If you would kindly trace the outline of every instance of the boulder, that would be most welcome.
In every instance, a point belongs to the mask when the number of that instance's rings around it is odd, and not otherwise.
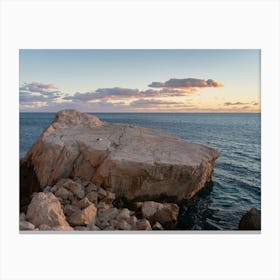
[[[114,221],[117,216],[119,212],[117,208],[110,208],[108,209],[99,209],[98,212],[96,219],[95,225],[99,227],[100,229],[104,229],[109,226]]]
[[[115,194],[109,191],[107,191],[106,197],[103,198],[103,202],[104,201],[109,204],[113,202],[115,200],[116,196]]]
[[[123,220],[128,221],[130,218],[130,211],[126,208],[122,209],[121,209],[117,217],[118,220]]]
[[[57,113],[54,120],[49,127],[45,129],[37,141],[21,161],[20,166],[21,177],[20,181],[22,201],[26,201],[33,192],[43,188],[48,185],[52,185],[63,178],[80,178],[84,181],[90,181],[95,184],[110,188],[118,197],[125,197],[129,200],[139,201],[148,200],[162,201],[167,200],[178,202],[189,199],[210,183],[215,161],[218,156],[217,151],[203,145],[183,142],[180,138],[160,131],[124,124],[113,124],[102,122],[94,116],[73,110],[64,110]],[[81,199],[85,195],[82,189],[74,193]],[[63,184],[65,188],[73,192],[70,188]]]
[[[91,205],[93,203],[86,197],[84,198],[77,203],[77,206],[82,209],[87,207]]]
[[[116,228],[118,230],[131,230],[132,226],[126,221],[124,220],[120,220],[117,225]]]
[[[146,219],[140,219],[142,220],[138,220],[136,223],[136,225],[135,229],[138,230],[152,230],[151,226],[148,220]]]
[[[170,203],[163,203],[163,204],[152,201],[145,201],[143,204],[142,209],[143,217],[149,220],[152,225],[157,222],[161,224],[164,229],[174,229],[176,225],[179,212],[179,208],[178,205]]]
[[[61,187],[55,192],[55,196],[58,197],[63,198],[61,199],[67,200],[69,195],[69,191],[63,187]]]
[[[71,226],[67,225],[59,225],[61,226],[56,226],[52,228],[52,230],[57,231],[73,231],[74,230]]]
[[[69,223],[74,226],[78,226],[89,225],[95,218],[97,210],[96,206],[93,204],[90,205],[82,210],[79,210],[73,213],[68,219]]]
[[[155,230],[164,230],[164,229],[160,223],[158,222],[157,222],[153,225],[152,229]]]
[[[93,192],[97,192],[98,191],[98,187],[94,184],[93,183],[89,183],[86,188],[86,190],[88,193]]]
[[[42,231],[49,231],[53,229],[49,226],[50,225],[42,224],[39,226],[39,230]]]
[[[20,230],[34,230],[35,228],[35,227],[32,223],[25,221],[20,221]]]
[[[63,187],[71,192],[77,197],[80,199],[82,199],[85,195],[85,190],[83,185],[77,182],[70,179],[61,179],[56,185],[57,188],[58,186],[58,191],[60,187]]]
[[[60,226],[69,226],[66,220],[60,203],[58,199],[50,191],[49,193],[39,192],[34,195],[30,204],[28,207],[26,218],[33,224],[37,227],[43,224],[45,224],[51,227]]]
[[[65,215],[70,216],[75,212],[79,210],[79,208],[80,207],[76,206],[70,204],[68,204],[64,206],[64,211]]]
[[[261,211],[256,209],[257,208],[253,208],[243,215],[240,221],[239,226],[239,230],[261,230]]]
[[[98,191],[98,199],[102,200],[103,199],[107,196],[107,194],[106,190],[105,190],[102,188],[101,187]]]
[[[93,203],[97,204],[98,200],[98,197],[97,192],[93,191],[89,192],[86,196],[89,201]]]

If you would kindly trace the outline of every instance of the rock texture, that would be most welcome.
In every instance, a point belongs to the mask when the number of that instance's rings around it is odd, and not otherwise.
[[[256,209],[257,208],[253,208],[243,215],[240,221],[239,225],[239,229],[242,230],[261,230],[261,211]]]
[[[49,185],[53,185],[63,178],[78,178],[106,188],[110,188],[116,197],[124,197],[131,201],[153,200],[158,201],[168,200],[177,202],[190,199],[206,185],[210,184],[215,161],[218,156],[217,150],[201,145],[183,142],[177,137],[159,131],[123,124],[111,124],[102,122],[94,116],[72,110],[65,110],[57,113],[53,122],[43,133],[21,161],[20,166],[21,170],[21,202],[25,203],[34,191],[38,191]],[[69,190],[80,200],[84,195],[83,189],[69,183],[63,185],[64,189],[57,191],[62,200],[67,197]],[[102,189],[96,196],[87,198],[91,201],[106,198],[106,193]],[[127,227],[123,222],[121,227]]]
[[[169,203],[165,203],[163,204],[152,201],[145,201],[143,204],[142,209],[143,217],[149,220],[152,226],[153,225],[157,222],[161,225],[166,229],[174,229],[176,226],[178,216],[179,212],[179,207],[175,204]]]
[[[56,197],[51,193],[45,193],[41,192],[34,195],[30,204],[28,207],[26,218],[27,220],[37,227],[44,224],[53,227],[60,226],[64,227],[68,227],[69,225],[66,220],[60,203],[57,197]]]

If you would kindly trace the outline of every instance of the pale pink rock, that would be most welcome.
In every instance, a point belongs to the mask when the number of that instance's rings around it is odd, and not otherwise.
[[[136,230],[152,230],[151,226],[148,220],[146,219],[140,219],[142,220],[138,220],[136,223]]]
[[[84,198],[77,203],[77,206],[82,209],[87,207],[91,205],[93,203],[86,197]]]
[[[173,229],[175,228],[179,212],[179,208],[178,205],[170,203],[159,203],[152,201],[145,201],[143,204],[142,209],[143,217],[149,220],[151,224],[154,224],[155,222],[159,222],[165,230],[166,229]]]
[[[96,214],[97,210],[96,206],[93,204],[90,205],[82,210],[79,210],[73,213],[68,219],[69,223],[74,226],[85,225],[87,225],[91,223],[93,219],[95,219]]]
[[[61,205],[59,201],[51,192],[47,193],[40,192],[34,195],[31,202],[28,207],[26,218],[33,224],[37,227],[43,224],[49,225],[50,227],[61,226],[69,226],[65,218]]]
[[[60,226],[56,226],[52,228],[52,230],[57,231],[73,231],[74,230],[71,226],[67,225],[58,225]]]
[[[42,231],[49,231],[53,229],[49,226],[50,225],[42,224],[39,226],[39,230]]]
[[[81,184],[70,179],[62,179],[64,180],[60,180],[56,185],[57,186],[61,186],[61,185],[66,189],[73,193],[75,195],[80,199],[81,199],[85,196],[85,192],[84,188]]]
[[[62,178],[80,178],[84,181],[91,181],[96,184],[111,188],[117,197],[124,197],[129,200],[145,198],[145,200],[156,200],[160,197],[170,197],[178,202],[190,199],[208,184],[210,184],[215,161],[218,156],[217,150],[198,144],[186,143],[177,137],[163,132],[140,127],[123,124],[114,124],[104,123],[93,116],[73,110],[65,110],[57,113],[53,122],[43,133],[21,161],[21,194],[27,196],[33,192],[48,185],[52,185]],[[78,197],[83,199],[83,192],[78,192]]]

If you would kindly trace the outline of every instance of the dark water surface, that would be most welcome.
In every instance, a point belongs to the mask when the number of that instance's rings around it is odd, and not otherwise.
[[[126,123],[160,130],[177,135],[187,142],[201,143],[219,150],[220,156],[217,160],[213,177],[214,181],[214,186],[212,190],[206,190],[189,203],[180,207],[180,216],[178,222],[178,229],[217,229],[230,230],[237,229],[239,220],[243,213],[253,207],[261,209],[261,129],[260,125],[261,118],[261,114],[257,114],[197,113],[95,113],[95,115],[103,121],[114,123]],[[54,116],[54,113],[20,113],[20,157],[23,157],[27,151],[37,139],[40,135],[44,128],[48,127]]]

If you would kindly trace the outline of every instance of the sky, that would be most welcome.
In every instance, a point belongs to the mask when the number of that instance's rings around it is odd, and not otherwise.
[[[260,112],[260,50],[156,50],[43,50],[20,50],[19,55],[19,96],[21,112],[55,112],[65,109],[74,109],[86,112]]]

